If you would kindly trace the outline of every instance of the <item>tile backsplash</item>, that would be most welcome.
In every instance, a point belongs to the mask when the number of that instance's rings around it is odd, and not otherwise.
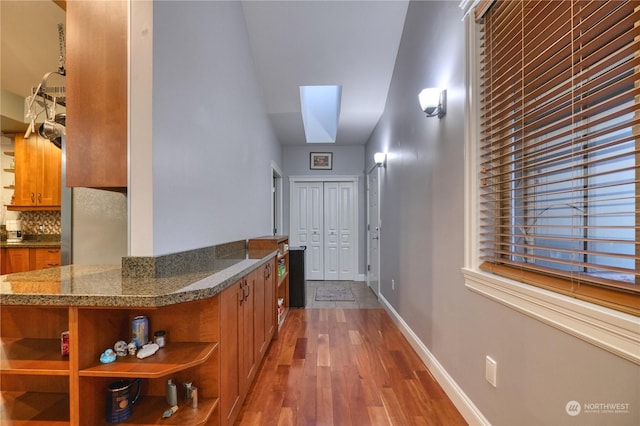
[[[55,234],[59,235],[61,232],[61,216],[60,211],[24,211],[19,214],[18,219],[22,220],[23,233],[26,235],[51,234]],[[43,225],[43,231],[39,229],[40,225]]]

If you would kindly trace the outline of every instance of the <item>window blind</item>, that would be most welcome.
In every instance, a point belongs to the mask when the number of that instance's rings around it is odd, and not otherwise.
[[[640,311],[640,114],[640,6],[634,1],[498,1],[486,13],[481,23],[481,121],[480,152],[481,170],[480,237],[482,268],[512,278],[637,315]]]

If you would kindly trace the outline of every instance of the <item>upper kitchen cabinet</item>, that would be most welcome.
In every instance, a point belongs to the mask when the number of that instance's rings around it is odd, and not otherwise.
[[[128,154],[127,144],[128,124],[127,74],[128,64],[128,0],[112,0],[108,1],[70,1],[66,3],[67,35],[66,44],[67,64],[66,181],[68,187],[87,187],[126,190]]]
[[[25,139],[22,135],[15,135],[15,184],[13,203],[7,206],[7,210],[60,210],[61,198],[61,150],[47,139],[31,134],[30,138]]]

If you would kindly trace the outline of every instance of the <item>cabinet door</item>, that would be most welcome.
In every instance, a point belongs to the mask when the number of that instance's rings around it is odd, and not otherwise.
[[[32,134],[28,140],[19,134],[15,136],[15,175],[14,206],[48,206],[59,207],[61,200],[61,150],[54,145],[48,140]]]
[[[15,135],[15,182],[14,199],[13,204],[20,206],[35,206],[36,202],[38,169],[38,165],[40,161],[37,146],[37,139],[35,135],[28,139],[20,135]]]
[[[5,264],[6,270],[4,273],[26,272],[30,270],[30,252],[28,248],[6,248],[6,255]]]
[[[251,275],[254,281],[254,326],[255,348],[255,357],[257,365],[261,361],[267,347],[265,324],[265,266],[262,266],[254,271]]]
[[[231,425],[241,409],[241,376],[240,372],[241,334],[240,322],[242,313],[241,304],[244,296],[241,290],[240,282],[237,282],[220,293],[220,393],[221,421],[223,425]]]
[[[242,374],[243,380],[241,389],[243,397],[247,394],[249,388],[252,380],[255,375],[256,367],[256,358],[254,330],[255,288],[255,272],[244,278],[244,284],[243,289],[244,297],[242,307],[242,318],[241,322],[242,332]]]
[[[60,206],[61,202],[61,150],[48,140],[38,137],[38,142],[41,162],[38,166],[39,174],[39,179],[37,183],[37,204],[45,206]]]
[[[127,133],[128,107],[127,103],[128,77],[128,0],[108,1],[67,1],[66,26],[67,77],[66,168],[66,184],[71,187],[96,187],[123,188],[127,186]]]

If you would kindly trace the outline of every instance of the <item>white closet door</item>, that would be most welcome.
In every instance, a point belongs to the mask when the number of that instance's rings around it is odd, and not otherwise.
[[[355,185],[351,182],[324,182],[324,214],[325,236],[325,265],[324,274],[325,280],[354,280],[354,255],[355,249],[354,245],[355,231]]]
[[[339,280],[340,248],[340,239],[339,235],[340,229],[339,223],[340,215],[339,207],[340,201],[339,182],[325,182],[324,187],[324,212],[325,234],[325,246],[324,255],[325,259],[324,280]]]
[[[338,188],[338,249],[339,257],[338,280],[353,280],[355,276],[354,266],[356,229],[356,218],[355,214],[358,207],[355,205],[356,193],[356,185],[352,182],[340,182]]]
[[[297,182],[293,184],[291,216],[290,242],[292,246],[301,245],[306,246],[305,273],[307,280],[324,280],[324,274],[323,205],[323,182]]]

